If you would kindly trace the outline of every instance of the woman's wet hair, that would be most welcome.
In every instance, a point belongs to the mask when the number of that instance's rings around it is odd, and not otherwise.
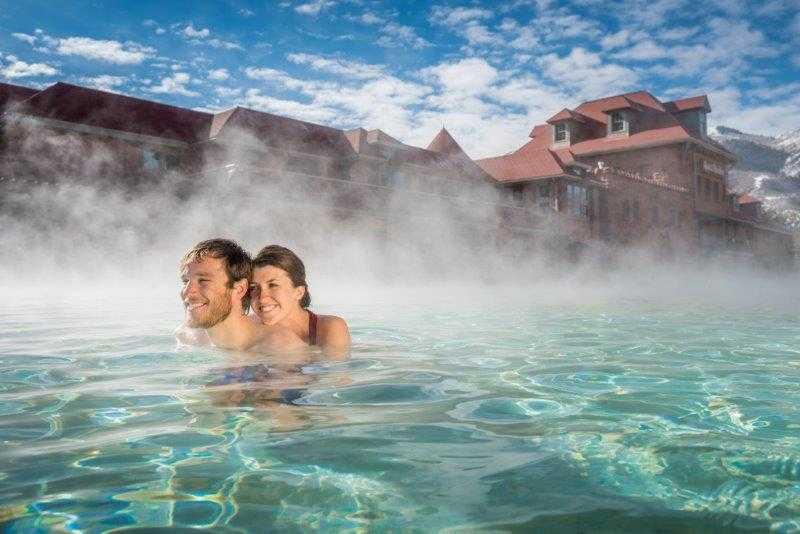
[[[281,269],[286,272],[295,287],[303,286],[305,290],[304,294],[300,301],[300,306],[305,309],[310,305],[311,299],[306,277],[305,267],[302,261],[294,252],[287,248],[277,245],[270,245],[261,249],[253,259],[252,265],[254,269],[267,266],[273,266]]]

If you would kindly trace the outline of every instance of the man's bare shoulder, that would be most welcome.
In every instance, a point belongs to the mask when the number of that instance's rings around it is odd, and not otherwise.
[[[184,323],[177,327],[174,332],[174,335],[179,345],[192,346],[207,346],[211,344],[211,341],[205,329],[191,328]]]

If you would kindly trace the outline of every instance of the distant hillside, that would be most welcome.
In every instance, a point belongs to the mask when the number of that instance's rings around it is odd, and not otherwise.
[[[793,230],[800,231],[800,128],[776,137],[751,134],[729,127],[719,126],[709,135],[738,156],[739,160],[730,175],[730,186],[733,191],[739,193],[748,193],[762,200],[766,217],[773,222],[782,224]]]

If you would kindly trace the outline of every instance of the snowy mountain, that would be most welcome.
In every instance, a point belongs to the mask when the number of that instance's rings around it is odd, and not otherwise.
[[[738,156],[739,160],[729,175],[729,183],[732,191],[739,193],[748,193],[762,200],[765,217],[773,222],[782,224],[794,230],[800,230],[800,128],[776,137],[751,134],[723,126],[719,126],[709,135]]]

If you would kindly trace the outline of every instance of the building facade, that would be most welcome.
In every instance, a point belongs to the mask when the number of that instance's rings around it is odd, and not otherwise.
[[[43,91],[0,83],[0,188],[17,188],[58,179],[85,181],[108,187],[145,187],[170,175],[182,177],[187,194],[200,183],[230,184],[254,180],[279,186],[281,199],[301,205],[322,206],[336,214],[344,225],[351,218],[373,220],[376,233],[402,233],[403,220],[446,213],[468,233],[501,245],[510,242],[574,251],[597,246],[616,248],[646,245],[668,255],[675,253],[733,254],[777,264],[791,262],[793,236],[760,223],[758,200],[729,192],[726,177],[735,157],[706,135],[706,114],[712,110],[705,95],[666,103],[643,91],[586,102],[572,110],[565,109],[531,130],[529,142],[510,154],[473,161],[444,127],[425,149],[404,144],[381,130],[358,129],[346,131],[239,107],[214,114],[181,108],[59,82]]]

